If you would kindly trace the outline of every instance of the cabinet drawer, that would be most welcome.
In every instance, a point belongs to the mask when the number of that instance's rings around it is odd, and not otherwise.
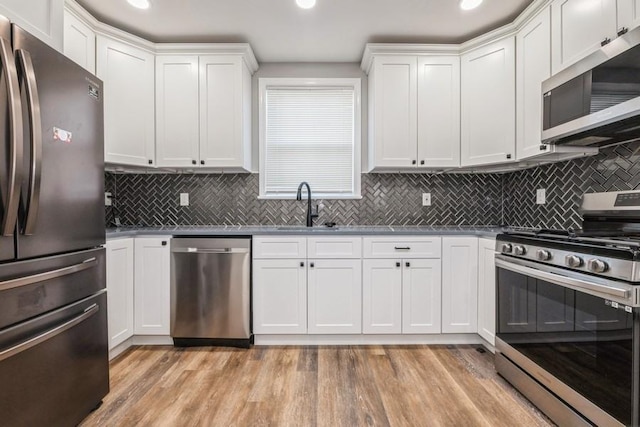
[[[394,237],[368,237],[363,239],[363,244],[364,258],[441,258],[441,237]]]
[[[345,258],[361,258],[362,252],[362,237],[337,236],[330,237],[315,237],[307,239],[307,248],[308,258],[344,259]]]
[[[299,236],[288,236],[284,237],[253,237],[253,258],[258,259],[280,259],[303,258],[307,258],[307,238]]]

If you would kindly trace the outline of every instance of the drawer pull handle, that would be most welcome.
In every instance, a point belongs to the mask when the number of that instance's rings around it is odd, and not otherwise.
[[[395,249],[396,250],[411,250],[411,247],[400,247],[396,246]]]

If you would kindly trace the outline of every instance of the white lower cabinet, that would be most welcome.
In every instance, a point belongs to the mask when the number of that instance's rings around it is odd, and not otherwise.
[[[134,238],[122,239],[106,241],[106,273],[108,332],[110,350],[133,336],[134,332]]]
[[[496,298],[495,281],[495,239],[479,238],[479,245],[478,304],[478,332],[480,336],[492,345],[495,345],[495,302]]]
[[[477,333],[478,309],[478,237],[443,237],[442,242],[442,333]]]
[[[165,237],[155,238],[135,238],[135,304],[134,311],[135,326],[134,331],[136,335],[170,335],[170,253],[169,238]]]
[[[362,263],[360,259],[319,259],[317,260],[309,260],[308,277],[308,334],[358,334],[362,332]]]
[[[368,259],[363,261],[363,334],[425,334],[441,332],[441,311],[440,307],[441,291],[441,259]]]
[[[305,334],[307,330],[307,271],[305,259],[260,259],[253,261],[253,333],[258,334]]]

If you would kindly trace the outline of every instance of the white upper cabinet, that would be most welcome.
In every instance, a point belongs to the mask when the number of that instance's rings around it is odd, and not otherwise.
[[[623,28],[630,29],[637,28],[640,24],[640,0],[617,0],[617,28],[619,32]]]
[[[157,165],[168,167],[193,167],[199,163],[199,88],[198,67],[199,61],[197,56],[174,56],[158,55],[156,59],[156,145]]]
[[[554,0],[551,5],[552,31],[552,75],[600,48],[603,41],[607,39],[614,39],[617,35],[617,17],[616,0]],[[624,5],[624,0],[619,3]]]
[[[517,159],[522,160],[546,152],[546,145],[545,150],[541,150],[542,108],[542,82],[551,76],[551,14],[548,6],[520,30],[516,37],[516,49],[517,53],[516,66],[516,79],[517,85],[516,92],[517,105],[516,109],[517,119],[516,127],[517,131]]]
[[[105,163],[139,166],[154,166],[155,137],[154,132],[154,76],[155,56],[147,51],[99,34],[97,38],[97,76],[104,81],[105,150]]]
[[[370,168],[399,168],[417,166],[417,60],[415,56],[379,56],[374,59],[372,70],[369,75],[369,95],[371,128],[370,141]]]
[[[251,72],[242,54],[193,56],[182,55],[178,52],[171,54],[159,54],[156,59],[156,98],[157,160],[158,166],[169,167],[210,168],[242,172],[251,170]]]
[[[418,58],[418,106],[417,110],[418,118],[418,156],[418,167],[456,167],[460,165],[460,58],[456,56],[425,56]]]
[[[462,89],[461,154],[461,166],[488,165],[515,161],[515,41],[513,37],[498,40],[461,56]]]
[[[430,54],[418,55],[374,54],[370,66],[363,64],[369,74],[369,170],[385,170],[420,168],[443,168],[460,166],[460,56]],[[368,45],[367,55],[376,50],[376,45]]]
[[[251,171],[251,73],[240,56],[211,55],[200,57],[200,157],[202,165],[209,167],[240,169]]]
[[[64,54],[90,72],[95,74],[96,60],[96,37],[94,32],[90,26],[80,20],[69,11],[64,10]]]
[[[14,23],[18,25],[41,40],[59,51],[63,52],[64,0],[2,0],[0,4],[0,14],[8,18]]]

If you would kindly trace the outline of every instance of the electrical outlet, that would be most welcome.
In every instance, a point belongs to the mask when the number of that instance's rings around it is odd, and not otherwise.
[[[180,206],[189,206],[189,193],[180,193]]]
[[[422,206],[431,206],[431,193],[422,193]]]
[[[536,194],[536,204],[545,204],[546,202],[546,190],[544,189],[537,189]]]
[[[112,193],[110,192],[105,192],[105,202],[104,200],[105,206],[112,206]]]

